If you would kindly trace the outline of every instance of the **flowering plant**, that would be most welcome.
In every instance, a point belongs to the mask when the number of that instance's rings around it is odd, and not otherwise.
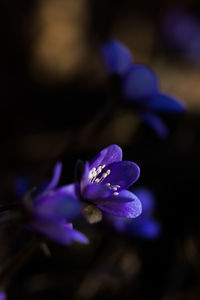
[[[123,106],[133,110],[146,123],[155,131],[158,136],[165,137],[168,135],[168,129],[158,114],[160,113],[171,114],[177,114],[185,112],[185,106],[181,101],[161,92],[158,79],[155,73],[148,67],[142,64],[134,63],[130,51],[121,43],[115,40],[111,40],[103,44],[101,48],[101,52],[104,63],[109,73],[118,75],[120,79],[121,92],[123,101],[121,102]]]
[[[140,174],[140,170],[137,164],[129,161],[122,161],[122,149],[116,145],[112,145],[100,151],[91,161],[85,163],[82,175],[79,183],[75,183],[65,186],[65,192],[68,193],[68,196],[76,199],[81,199],[85,205],[85,213],[87,214],[88,210],[96,211],[97,220],[101,220],[101,215],[100,211],[105,211],[110,214],[129,218],[134,218],[140,215],[142,211],[141,202],[135,194],[127,190],[132,184],[136,182]],[[90,209],[88,207],[89,204]]]
[[[85,235],[74,229],[72,224],[73,223],[69,222],[79,215],[81,211],[81,202],[76,198],[72,198],[66,190],[65,186],[58,188],[56,188],[61,175],[62,165],[61,163],[57,163],[54,169],[54,173],[52,179],[45,189],[35,197],[33,199],[28,196],[29,195],[25,196],[24,201],[25,206],[28,210],[30,215],[30,220],[27,227],[42,234],[56,242],[67,245],[71,244],[74,240],[82,243],[88,243],[88,240]]]

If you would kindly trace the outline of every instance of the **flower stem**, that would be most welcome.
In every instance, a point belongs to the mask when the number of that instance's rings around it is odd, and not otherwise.
[[[38,249],[39,245],[38,241],[35,236],[33,239],[26,244],[24,248],[23,248],[10,260],[4,265],[1,272],[0,273],[0,288],[6,288],[11,278],[23,265],[31,256],[37,249]]]

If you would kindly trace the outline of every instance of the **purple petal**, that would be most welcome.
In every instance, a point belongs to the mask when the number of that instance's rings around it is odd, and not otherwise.
[[[90,163],[86,162],[84,168],[84,169],[81,180],[80,185],[81,192],[83,193],[85,188],[86,188],[89,183],[89,164]]]
[[[78,198],[71,197],[68,192],[61,190],[56,190],[56,191],[49,193],[46,194],[42,197],[34,202],[33,213],[34,214],[41,217],[56,218],[60,218],[58,217],[69,219],[67,220],[71,220],[73,219],[79,215],[81,211],[81,203]]]
[[[134,195],[134,200],[130,202],[116,203],[109,203],[102,205],[97,205],[98,208],[110,214],[117,216],[129,218],[134,218],[138,217],[141,213],[142,212],[142,208],[140,200]]]
[[[67,228],[72,229],[73,229],[73,224],[71,223],[66,223],[65,219],[64,221],[63,219],[63,226],[64,224]]]
[[[151,214],[155,209],[155,199],[153,194],[149,189],[141,187],[142,188],[138,188],[132,189],[132,190],[140,200],[142,204],[142,209],[143,215],[147,214]]]
[[[161,26],[161,30],[164,37],[169,47],[170,46],[171,46],[180,52],[187,52],[189,46],[190,47],[191,42],[199,38],[200,31],[198,18],[195,15],[181,9],[174,9],[174,8],[166,11],[165,15],[163,17]]]
[[[132,62],[132,56],[128,48],[127,48],[121,43],[117,41],[113,40],[104,44],[101,48],[101,50],[103,58],[105,65],[107,68],[108,72],[113,73],[121,74],[127,71],[130,66],[131,66]]]
[[[45,191],[53,189],[56,187],[60,179],[62,168],[62,164],[63,163],[59,162],[55,165],[53,173],[53,176],[50,182],[46,188],[45,187]]]
[[[126,232],[129,234],[140,237],[150,239],[159,237],[159,236],[161,233],[161,227],[159,223],[155,220],[153,218],[145,217],[142,215],[135,220],[134,220],[135,222],[128,223],[126,227]]]
[[[129,219],[121,217],[114,216],[108,215],[106,213],[106,219],[118,232],[126,234],[132,236],[144,238],[146,239],[150,239],[159,237],[161,233],[161,227],[159,223],[157,221],[152,218],[147,217],[143,215],[143,212],[139,217],[133,220],[134,219]]]
[[[98,199],[103,199],[101,198],[109,197],[111,195],[111,191],[106,185],[102,184],[92,183],[94,184],[88,184],[83,193],[83,198],[91,201],[94,202],[98,201]]]
[[[154,72],[149,68],[143,65],[134,65],[128,70],[130,71],[126,72],[123,78],[122,85],[122,91],[125,98],[125,99],[138,102],[145,101],[146,101],[151,97],[155,96],[158,92],[158,80]]]
[[[195,38],[194,36],[194,38],[189,44],[188,42],[188,46],[187,53],[185,53],[185,57],[194,64],[194,63],[198,64],[199,67],[200,59],[200,30]]]
[[[83,234],[76,230],[72,229],[71,229],[66,225],[68,224],[63,224],[63,222],[54,221],[46,219],[42,218],[44,219],[36,219],[31,222],[31,228],[43,234],[50,239],[58,243],[66,245],[70,245],[73,241],[77,241],[83,243],[88,243],[88,239]]]
[[[122,160],[122,150],[119,146],[114,144],[115,145],[111,145],[106,148],[105,148],[98,153],[89,163],[90,170],[91,169],[95,167],[95,168],[99,166],[106,165],[110,164],[114,162],[118,162]]]
[[[104,184],[108,183],[111,185],[118,185],[120,186],[118,190],[119,191],[123,189],[127,189],[130,186],[135,182],[136,182],[140,174],[140,169],[138,165],[132,162],[128,161],[123,161],[121,162],[113,163],[107,166],[102,172],[105,173],[109,171],[110,173],[103,181]]]
[[[140,115],[140,118],[152,128],[157,135],[161,138],[165,138],[167,137],[169,132],[167,127],[161,119],[152,113],[144,113]]]
[[[0,291],[0,300],[6,300],[7,296],[6,295],[3,291]]]
[[[161,94],[157,94],[156,96],[152,97],[148,103],[148,107],[154,111],[156,112],[175,113],[181,113],[185,112],[186,108],[184,104],[178,100],[175,99],[167,95]]]
[[[56,190],[57,193],[60,193],[64,195],[72,198],[77,199],[79,192],[79,185],[75,183],[76,184],[69,184],[61,187],[57,189]]]
[[[71,240],[77,242],[84,244],[88,244],[89,242],[88,238],[83,234],[77,230],[73,229],[72,230],[68,230],[68,236],[71,236]]]
[[[106,197],[100,197],[93,200],[95,203],[100,205],[116,203],[129,202],[134,201],[136,196],[135,194],[127,190],[122,190],[118,192],[115,194],[113,194],[117,192],[110,190],[110,194],[105,196]]]

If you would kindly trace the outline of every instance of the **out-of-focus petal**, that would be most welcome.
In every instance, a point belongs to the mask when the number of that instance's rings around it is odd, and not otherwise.
[[[122,149],[117,145],[113,144],[105,148],[98,153],[89,163],[89,165],[90,169],[95,168],[99,166],[108,165],[114,162],[118,162],[122,160]]]
[[[161,233],[161,227],[160,225],[155,219],[141,215],[135,221],[135,222],[128,223],[126,229],[127,233],[138,237],[150,239],[158,237]]]
[[[186,53],[185,54],[186,59],[187,59],[194,64],[197,64],[199,68],[200,60],[200,24],[199,26],[199,30],[198,35],[195,36],[194,39],[193,38],[189,44],[188,42],[188,48]]]
[[[122,217],[115,216],[106,214],[106,220],[119,232],[130,236],[143,238],[146,239],[151,239],[156,238],[160,236],[162,231],[160,223],[151,217],[147,216],[144,216],[142,211],[142,215],[135,219],[129,219]]]
[[[126,47],[121,43],[115,40],[111,40],[103,45],[101,48],[101,52],[103,57],[103,60],[108,71],[108,72],[113,73],[121,74],[127,71],[130,66],[131,66],[132,62],[132,56],[128,48]]]
[[[150,190],[146,188],[140,187],[141,188],[136,188],[132,189],[132,192],[136,194],[136,195],[140,200],[142,204],[142,213],[143,215],[147,214],[151,214],[154,211],[155,207],[155,198],[153,194]]]
[[[69,235],[67,236],[70,236],[72,241],[77,242],[84,244],[88,244],[89,242],[88,238],[82,233],[77,230],[73,229],[69,230],[68,230],[67,234]]]
[[[117,185],[121,186],[117,189],[120,191],[120,190],[128,188],[130,186],[135,182],[136,182],[140,174],[140,169],[138,165],[132,162],[128,161],[123,161],[121,162],[113,163],[106,167],[104,173],[108,172],[110,173],[103,181],[104,184],[108,183],[111,185]]]
[[[73,219],[79,215],[81,211],[81,202],[76,198],[71,197],[67,194],[55,191],[50,194],[47,194],[38,200],[34,202],[33,214],[41,217],[56,218],[65,218],[69,220]]]
[[[166,42],[168,47],[171,47],[180,52],[178,53],[187,52],[188,48],[189,47],[191,42],[199,38],[200,30],[200,26],[198,18],[195,15],[181,9],[170,9],[168,10],[167,10],[162,18],[161,31],[162,35]]]
[[[86,188],[89,183],[89,170],[90,172],[89,164],[90,163],[86,162],[84,168],[80,183],[80,189],[83,194],[85,188]]]
[[[165,138],[167,137],[169,132],[167,127],[161,119],[152,113],[148,112],[141,114],[140,117],[144,122],[150,126],[157,135],[161,138]]]
[[[77,199],[79,192],[79,185],[75,183],[71,184],[69,184],[61,187],[57,189],[56,188],[56,193],[59,194],[61,194],[72,198]]]
[[[97,207],[106,212],[110,214],[122,217],[131,218],[135,218],[139,216],[141,214],[142,210],[142,206],[140,200],[135,196],[134,200],[130,202],[116,203],[108,203],[104,205],[97,205]]]
[[[167,95],[163,94],[157,94],[156,96],[152,97],[150,101],[147,103],[148,107],[149,108],[156,112],[173,113],[181,113],[185,112],[186,108],[186,106],[179,100],[177,100]]]
[[[0,291],[0,300],[6,300],[7,298],[6,293],[2,291]]]
[[[88,239],[81,233],[76,230],[72,229],[67,226],[62,222],[54,221],[42,218],[43,219],[37,218],[30,223],[30,225],[32,229],[37,231],[42,234],[43,234],[50,239],[58,243],[66,245],[70,245],[73,241],[77,241],[83,243],[88,243]]]
[[[122,92],[125,99],[132,101],[140,102],[143,101],[148,101],[148,99],[154,96],[158,93],[158,80],[156,74],[149,68],[147,66],[134,64],[128,71],[124,74],[122,82]]]
[[[53,176],[50,182],[46,188],[45,187],[45,191],[54,189],[57,185],[60,179],[61,174],[62,170],[62,164],[63,163],[59,162],[55,165],[53,173]]]

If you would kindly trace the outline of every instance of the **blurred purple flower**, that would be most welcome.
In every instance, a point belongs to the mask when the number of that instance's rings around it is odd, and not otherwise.
[[[86,162],[80,181],[80,184],[74,184],[64,187],[70,192],[72,197],[76,197],[80,196],[84,203],[91,203],[97,208],[110,214],[121,216],[128,218],[134,218],[140,215],[142,211],[140,200],[131,192],[126,189],[139,179],[140,169],[135,163],[128,161],[122,161],[122,151],[120,147],[116,145],[111,145],[98,153],[90,162]]]
[[[127,47],[117,41],[113,40],[109,41],[101,47],[102,55],[104,62],[108,72],[113,73],[122,74],[126,72],[129,68],[132,63],[132,57],[131,53]]]
[[[162,120],[156,113],[167,113],[172,114],[183,113],[185,110],[185,105],[178,100],[168,95],[166,95],[160,92],[158,79],[155,73],[145,65],[133,63],[128,49],[120,43],[116,41],[109,41],[103,45],[101,51],[104,63],[109,72],[119,75],[121,80],[121,88],[123,100],[123,105],[130,108],[139,115],[141,119],[147,123],[160,137],[166,137],[168,133],[168,129]]]
[[[60,178],[62,167],[62,163],[57,163],[54,169],[54,173],[52,179],[43,191],[33,198],[30,205],[29,197],[27,196],[24,201],[29,210],[31,215],[31,219],[28,224],[29,228],[36,231],[57,242],[63,244],[68,245],[75,241],[83,243],[88,243],[88,239],[84,235],[78,231],[73,229],[72,224],[69,222],[79,215],[81,211],[81,203],[77,197],[73,197],[65,188],[65,186],[58,188],[56,188]]]
[[[6,298],[7,298],[5,293],[2,291],[0,291],[0,300],[6,300]]]
[[[118,232],[131,236],[139,237],[147,239],[153,239],[159,237],[161,233],[161,227],[160,223],[155,220],[152,215],[155,209],[155,202],[154,195],[148,189],[144,188],[137,188],[139,189],[134,189],[134,193],[138,196],[141,201],[142,205],[143,211],[142,215],[140,216],[135,220],[127,220],[127,219],[114,216],[110,216],[106,215],[105,217],[106,219]]]
[[[172,51],[180,56],[185,58],[191,61],[191,62],[200,63],[200,20],[192,13],[183,9],[179,8],[172,8],[167,10],[162,18],[161,25],[161,32],[162,38],[166,44],[167,48],[171,48]]]

